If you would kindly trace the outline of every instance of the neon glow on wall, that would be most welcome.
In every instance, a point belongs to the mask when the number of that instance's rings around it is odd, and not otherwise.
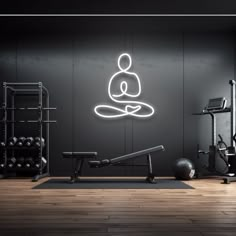
[[[114,74],[110,79],[108,86],[108,93],[109,97],[117,106],[108,105],[104,104],[98,105],[94,108],[95,113],[99,116],[105,118],[111,118],[128,117],[126,116],[144,118],[152,116],[155,112],[153,107],[145,102],[141,102],[137,100],[130,100],[140,96],[141,92],[141,85],[139,76],[135,73],[129,71],[132,65],[132,58],[128,53],[124,53],[119,56],[118,61],[118,65],[119,71]],[[116,79],[122,75],[128,80],[129,79],[135,80],[138,88],[136,93],[129,93],[128,91],[129,87],[127,81],[120,81],[119,95],[111,92],[111,86]],[[125,56],[128,60],[128,67],[122,68],[121,64],[121,60],[125,58]],[[131,99],[127,100],[127,97]]]

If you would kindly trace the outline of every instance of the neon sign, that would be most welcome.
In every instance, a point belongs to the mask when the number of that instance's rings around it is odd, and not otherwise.
[[[118,61],[118,65],[119,71],[114,74],[110,79],[108,86],[108,94],[111,100],[116,103],[120,105],[120,107],[113,106],[104,104],[98,105],[94,108],[94,112],[99,116],[105,118],[113,118],[124,117],[128,116],[135,117],[144,118],[152,116],[155,112],[153,107],[145,102],[141,102],[133,100],[130,100],[140,96],[141,92],[141,85],[139,77],[136,73],[128,71],[132,65],[132,58],[128,53],[124,53],[119,56]],[[120,76],[125,77],[126,79],[130,78],[134,79],[135,83],[137,84],[138,88],[136,93],[132,93],[128,92],[129,87],[127,81],[121,81],[119,89],[120,93],[111,93],[111,87],[114,82]],[[121,62],[124,58],[128,58],[128,66],[124,68],[121,66]],[[126,100],[128,96],[130,99]]]

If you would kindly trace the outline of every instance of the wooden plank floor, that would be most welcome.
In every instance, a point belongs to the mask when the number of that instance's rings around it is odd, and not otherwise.
[[[123,190],[117,189],[95,189],[43,190],[33,189],[31,188],[48,179],[43,179],[36,183],[32,183],[29,179],[5,179],[0,181],[0,236],[7,236],[12,235],[19,236],[23,235],[28,236],[58,236],[62,235],[95,236],[123,236],[127,235],[138,236],[160,236],[184,236],[188,235],[195,236],[236,236],[236,183],[232,183],[228,185],[221,184],[221,181],[212,179],[187,181],[186,183],[194,187],[195,189],[174,190],[142,189]]]

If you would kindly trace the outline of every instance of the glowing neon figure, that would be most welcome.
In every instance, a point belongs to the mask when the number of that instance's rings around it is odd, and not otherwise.
[[[141,93],[141,85],[140,80],[137,74],[133,72],[129,72],[128,70],[130,69],[132,65],[132,61],[131,57],[128,53],[124,53],[119,56],[118,61],[118,66],[120,70],[120,71],[116,72],[110,79],[108,86],[108,94],[111,100],[121,105],[125,105],[123,109],[114,106],[106,105],[99,105],[94,108],[95,113],[99,116],[105,118],[114,118],[128,116],[143,118],[152,116],[155,112],[153,107],[150,105],[146,103],[137,101],[125,100],[119,100],[116,98],[120,98],[125,96],[127,97],[134,98],[138,97]],[[111,88],[112,82],[122,73],[128,77],[130,76],[134,77],[137,81],[138,89],[137,93],[132,94],[127,92],[128,90],[128,84],[125,80],[120,83],[120,89],[121,93],[119,94],[112,94],[111,92]],[[126,68],[122,68],[122,67],[120,63],[121,59],[125,57],[127,57],[129,62],[128,66]],[[105,114],[102,110],[102,109],[111,112],[115,112],[115,114]],[[140,112],[141,110],[145,110],[145,112]]]

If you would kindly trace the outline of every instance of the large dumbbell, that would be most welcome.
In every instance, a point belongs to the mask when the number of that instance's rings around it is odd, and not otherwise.
[[[23,137],[19,137],[17,141],[16,146],[21,147],[25,144],[26,138],[22,136]]]
[[[33,137],[27,137],[25,141],[25,146],[30,147],[33,145],[34,141]]]
[[[16,145],[17,141],[17,138],[15,137],[10,137],[8,140],[8,146],[12,147]]]
[[[44,140],[43,136],[41,140],[40,137],[35,137],[34,142],[34,146],[40,148],[42,146],[43,149],[45,145],[45,138]]]

